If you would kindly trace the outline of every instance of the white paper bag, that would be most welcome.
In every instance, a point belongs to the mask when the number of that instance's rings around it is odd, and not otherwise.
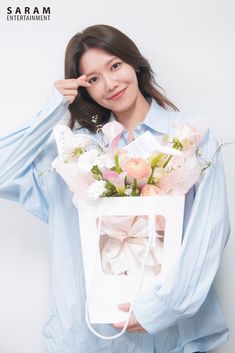
[[[104,197],[95,201],[82,198],[74,200],[78,207],[80,227],[80,232],[86,284],[88,313],[90,323],[112,323],[127,320],[127,313],[118,309],[118,304],[125,303],[133,301],[138,290],[138,295],[159,280],[163,280],[166,273],[170,268],[178,255],[181,247],[185,196],[141,196],[139,197]],[[141,281],[141,287],[137,288],[141,273],[141,265],[144,258],[143,254],[147,248],[148,240],[151,232],[153,233],[148,255],[145,261],[145,267]],[[164,223],[164,234],[156,234],[156,219]],[[126,221],[129,222],[127,228],[123,227]],[[112,220],[113,222],[113,235],[112,232]]]

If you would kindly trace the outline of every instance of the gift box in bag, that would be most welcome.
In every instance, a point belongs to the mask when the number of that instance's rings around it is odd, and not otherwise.
[[[87,297],[87,308],[90,323],[113,323],[126,320],[128,313],[118,310],[118,304],[132,302],[137,294],[139,295],[160,280],[164,280],[165,275],[173,264],[180,251],[182,236],[184,205],[185,196],[149,196],[127,197],[103,197],[96,200],[90,200],[86,198],[77,198],[75,193],[75,203],[78,208],[82,251],[84,266]],[[144,269],[141,276],[141,268],[144,261]]]

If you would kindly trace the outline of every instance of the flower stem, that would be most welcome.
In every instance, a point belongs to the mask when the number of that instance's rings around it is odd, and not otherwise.
[[[117,153],[114,157],[115,163],[115,171],[120,174],[122,171],[122,170],[119,165],[118,155]]]
[[[153,180],[153,177],[155,169],[156,168],[158,163],[164,155],[165,154],[161,153],[152,161],[152,171],[147,183],[150,184],[152,184]],[[172,147],[178,150],[182,150],[183,148],[183,146],[179,140],[176,140],[173,145]],[[173,155],[170,155],[167,159],[163,166],[164,169],[170,161],[172,159]]]
[[[179,142],[178,140],[174,142],[173,147],[174,148],[178,150],[182,150],[183,146],[180,142],[180,140]],[[166,161],[163,166],[164,169],[170,161],[172,159],[173,155],[170,155]]]
[[[136,191],[138,187],[137,183],[137,179],[134,179],[134,182],[133,187]]]
[[[139,194],[138,186],[137,181],[137,179],[134,179],[133,187],[132,191],[131,196],[138,196]]]
[[[151,184],[153,180],[153,177],[155,169],[158,163],[164,155],[165,154],[161,153],[158,155],[152,160],[151,165],[152,171],[150,176],[147,182],[147,184]]]

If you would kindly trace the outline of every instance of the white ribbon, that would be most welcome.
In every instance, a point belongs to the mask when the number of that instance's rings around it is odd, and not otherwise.
[[[103,216],[101,223],[101,231],[100,244],[101,260],[103,271],[107,274],[135,274],[140,272],[141,266],[147,245],[151,229],[154,229],[153,242],[145,262],[146,267],[145,271],[149,273],[158,274],[161,268],[163,245],[162,239],[156,235],[154,221],[156,224],[156,228],[159,229],[161,218],[160,216],[150,218],[149,221],[147,216],[125,216],[111,217]]]

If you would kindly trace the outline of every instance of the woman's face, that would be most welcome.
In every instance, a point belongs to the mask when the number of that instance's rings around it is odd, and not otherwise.
[[[135,70],[128,64],[119,58],[101,49],[93,48],[84,53],[80,60],[79,71],[83,74],[87,75],[87,80],[91,85],[90,87],[86,88],[91,97],[99,104],[104,107],[109,109],[115,113],[127,111],[141,94],[139,89]]]

